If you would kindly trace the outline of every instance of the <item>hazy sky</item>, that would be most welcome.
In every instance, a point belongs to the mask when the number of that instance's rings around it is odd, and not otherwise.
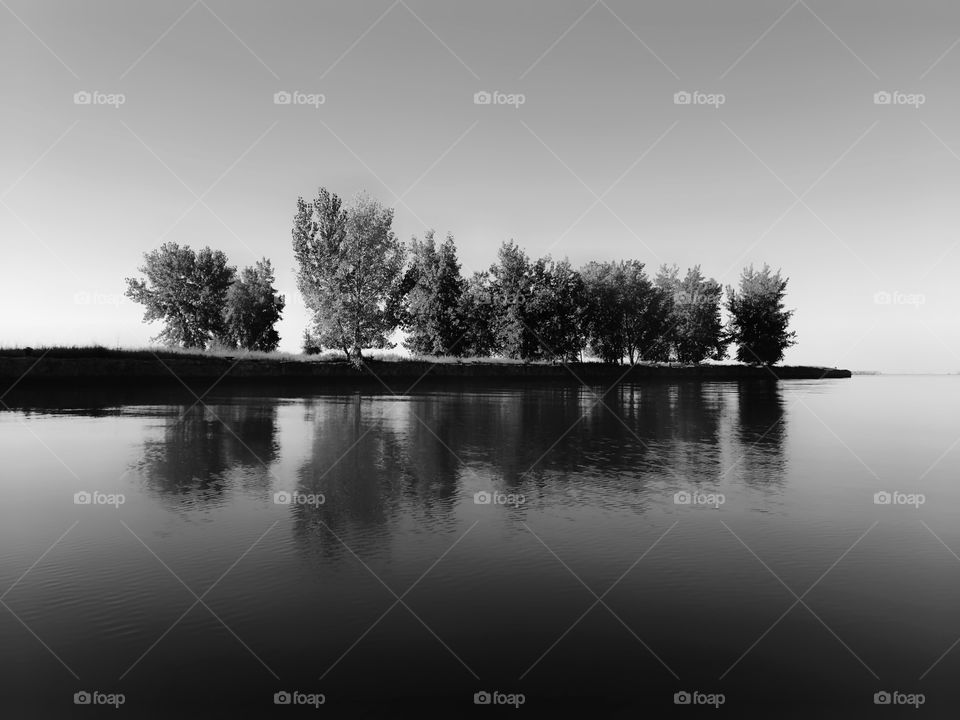
[[[222,249],[240,267],[265,255],[273,261],[289,305],[280,327],[283,349],[298,351],[306,316],[295,286],[290,230],[297,195],[312,196],[321,184],[347,198],[364,189],[396,209],[395,231],[403,240],[430,227],[455,234],[466,274],[489,266],[501,241],[513,238],[534,257],[549,252],[579,265],[591,259],[638,258],[654,272],[661,262],[700,266],[725,285],[750,262],[784,269],[799,342],[785,361],[882,370],[960,371],[960,201],[960,4],[948,2],[628,2],[624,0],[284,2],[36,2],[4,0],[0,4],[0,240],[2,247],[0,345],[89,344],[143,346],[161,327],[142,324],[142,309],[121,297],[144,252],[168,241]],[[275,104],[274,94],[285,91],[323,96],[323,104]],[[480,91],[524,95],[521,105],[473,102]],[[701,93],[688,105],[674,102],[677,92]],[[97,93],[88,105],[75,102],[77,92]],[[880,91],[895,93],[888,104],[874,101]]]

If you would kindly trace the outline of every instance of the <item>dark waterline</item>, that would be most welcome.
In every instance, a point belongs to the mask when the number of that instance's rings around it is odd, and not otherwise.
[[[4,399],[14,409],[0,414],[1,475],[0,541],[0,653],[6,668],[2,704],[12,717],[73,717],[73,692],[83,689],[125,693],[123,712],[138,717],[211,717],[245,708],[255,716],[280,714],[272,695],[283,689],[326,695],[325,716],[444,710],[456,716],[497,710],[472,705],[480,689],[525,694],[524,713],[574,707],[592,716],[635,717],[642,711],[689,710],[672,704],[677,690],[724,693],[726,714],[764,707],[779,716],[827,708],[849,717],[876,713],[872,695],[882,689],[925,693],[924,714],[956,707],[960,651],[940,657],[960,635],[960,559],[960,527],[956,526],[958,451],[957,378],[862,377],[849,380],[622,385],[608,392],[567,386],[427,388],[407,396],[378,391],[293,396],[266,388],[236,394],[216,389],[199,404],[185,388],[112,395],[21,390]],[[74,493],[83,490],[125,495],[120,507],[74,505]],[[920,507],[874,505],[879,490],[925,494]],[[675,504],[677,492],[724,495],[720,506]],[[323,504],[275,505],[280,490],[323,497]],[[516,506],[475,503],[481,490],[524,501]]]

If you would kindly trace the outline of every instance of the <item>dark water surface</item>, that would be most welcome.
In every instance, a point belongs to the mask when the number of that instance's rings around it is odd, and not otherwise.
[[[4,717],[230,717],[240,708],[253,717],[356,717],[552,715],[563,708],[587,717],[727,716],[765,707],[771,716],[955,716],[960,699],[960,488],[960,377],[856,377],[851,380],[623,385],[599,397],[600,388],[434,388],[395,397],[386,391],[287,397],[213,390],[199,405],[186,391],[126,396],[116,403],[77,393],[12,393],[0,418],[0,714]],[[124,694],[121,708],[74,706],[79,691]],[[675,706],[678,691],[723,694],[722,708]],[[520,709],[473,705],[479,691],[524,695]],[[874,705],[879,691],[924,694],[921,708]],[[323,693],[323,706],[276,706],[274,692]],[[124,496],[122,505],[74,504],[81,491]],[[716,496],[714,504],[676,504],[677,492]],[[875,504],[877,491],[900,492],[895,498],[924,504]],[[477,504],[477,492],[501,493],[507,504]],[[292,505],[274,502],[282,491],[298,494]]]

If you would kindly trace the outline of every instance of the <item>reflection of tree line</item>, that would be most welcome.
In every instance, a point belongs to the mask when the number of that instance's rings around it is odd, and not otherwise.
[[[787,463],[784,448],[786,433],[786,416],[781,393],[777,383],[758,381],[741,383],[738,398],[738,420],[737,424],[738,444],[743,459],[731,473],[735,477],[741,477],[746,485],[763,486],[780,483],[785,473]]]
[[[350,518],[352,522],[368,528],[384,527],[391,519],[391,505],[402,492],[403,479],[399,471],[402,447],[397,434],[385,426],[384,412],[388,416],[392,408],[364,399],[358,394],[348,398],[307,399],[304,418],[310,426],[312,438],[309,454],[297,471],[297,489],[303,493],[322,493],[326,501],[321,505],[295,505],[290,508],[295,517],[298,533],[323,536],[325,540],[331,540],[323,525],[336,531],[344,524],[340,518]],[[333,547],[332,543],[322,543],[319,547]]]
[[[220,503],[232,477],[239,477],[241,485],[269,490],[271,481],[267,467],[277,459],[279,451],[276,420],[277,406],[273,401],[245,401],[241,404],[222,404],[174,406],[165,421],[162,436],[147,440],[137,469],[151,489],[176,501],[191,504]]]
[[[310,427],[310,449],[296,473],[296,489],[302,493],[323,493],[324,505],[291,505],[300,531],[383,527],[404,513],[427,522],[451,520],[465,484],[491,482],[499,489],[536,496],[572,482],[581,491],[602,493],[610,478],[618,479],[618,488],[643,489],[648,483],[717,482],[731,466],[725,481],[755,485],[781,482],[785,466],[783,404],[778,384],[760,381],[735,384],[698,383],[619,385],[601,396],[575,386],[478,393],[450,392],[391,398],[336,395],[305,399],[303,421]],[[276,400],[245,400],[241,403],[181,408],[166,420],[163,436],[146,444],[140,469],[152,489],[166,495],[186,496],[198,503],[219,501],[233,482],[270,493],[274,487],[267,467],[279,457]]]

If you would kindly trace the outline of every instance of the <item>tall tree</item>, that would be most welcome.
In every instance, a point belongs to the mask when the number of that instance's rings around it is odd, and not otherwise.
[[[137,269],[145,275],[145,279],[127,278],[127,297],[145,306],[144,322],[162,320],[166,326],[153,340],[169,345],[179,345],[189,348],[205,348],[210,341],[224,334],[224,309],[228,291],[234,280],[236,268],[228,265],[225,253],[205,247],[196,253],[192,248],[168,242],[156,250],[144,254],[144,264]]]
[[[461,355],[463,350],[463,340],[466,329],[459,314],[459,306],[466,284],[461,272],[461,265],[458,259],[455,241],[452,234],[448,233],[443,243],[439,246],[435,287],[431,302],[436,314],[437,331],[434,346],[435,353],[441,351],[445,354]]]
[[[583,319],[585,294],[584,283],[580,273],[573,269],[568,260],[554,261],[548,256],[532,263],[530,277],[530,291],[523,309],[527,327],[536,341],[527,357],[566,361],[578,360],[586,343]]]
[[[438,248],[434,240],[434,232],[430,229],[422,242],[413,238],[410,249],[410,264],[398,287],[400,323],[409,334],[405,343],[406,347],[416,353],[430,355],[461,355],[465,348],[464,335],[466,329],[460,317],[460,302],[466,284],[461,275],[454,239],[450,234]]]
[[[628,357],[632,365],[635,359],[656,362],[662,362],[669,359],[669,339],[671,331],[670,320],[671,300],[656,287],[651,284],[638,287],[638,295],[640,299],[640,311],[634,315],[628,323],[627,342]]]
[[[665,297],[646,276],[643,263],[635,260],[617,262],[587,263],[582,272],[586,289],[585,323],[592,351],[604,361],[620,363],[626,357],[631,364],[641,360],[654,360],[661,359],[669,312]]]
[[[395,326],[387,305],[403,264],[403,249],[392,230],[393,211],[365,195],[358,196],[349,208],[343,208],[339,197],[321,188],[316,199],[310,205],[299,199],[292,232],[294,253],[298,263],[298,285],[313,316],[314,336],[322,346],[340,348],[350,360],[360,361],[363,347],[388,347],[387,336]]]
[[[474,273],[465,283],[464,290],[460,298],[458,313],[465,334],[460,344],[460,354],[481,357],[491,356],[500,353],[495,326],[495,319],[499,305],[496,301],[489,273],[484,271]]]
[[[335,294],[339,291],[336,273],[340,254],[346,238],[346,211],[341,198],[321,186],[316,197],[310,203],[299,197],[293,223],[292,238],[294,255],[297,262],[297,284],[307,308],[311,315],[309,328],[304,332],[304,348],[319,352],[324,345],[344,349],[349,358],[349,348],[344,348],[337,344],[337,334],[326,324],[331,322]]]
[[[577,359],[586,343],[583,325],[584,286],[580,274],[572,268],[567,260],[555,261],[548,256],[532,262],[518,245],[510,241],[502,244],[498,253],[498,261],[489,270],[489,294],[493,309],[490,319],[497,352],[508,357],[529,360],[541,359],[564,360]]]
[[[706,359],[722,360],[726,355],[728,342],[720,314],[722,294],[722,288],[715,280],[706,278],[702,275],[699,264],[689,269],[684,279],[679,278],[678,267],[662,266],[655,283],[668,300],[669,310],[667,324],[670,329],[669,342],[673,358],[682,363],[699,363]]]
[[[785,350],[796,343],[796,333],[787,329],[794,311],[785,309],[784,300],[788,278],[782,278],[779,269],[775,274],[766,263],[761,270],[755,271],[752,264],[741,272],[739,293],[728,285],[726,307],[729,314],[729,339],[737,344],[736,359],[740,362],[771,365],[782,360]]]
[[[593,354],[605,362],[621,363],[626,353],[625,332],[623,316],[626,311],[622,289],[615,276],[613,263],[591,261],[581,269],[581,275],[584,281],[585,315],[585,325],[590,349]]]
[[[268,259],[264,258],[254,266],[243,269],[227,292],[224,320],[224,332],[221,340],[230,346],[244,349],[271,352],[277,348],[280,338],[275,326],[280,319],[285,305],[285,298],[278,294],[274,286],[275,279],[273,267]]]
[[[680,294],[679,266],[675,264],[671,265],[661,264],[654,280],[654,285],[660,296],[666,312],[666,327],[659,347],[660,361],[668,361],[676,357],[675,347],[676,348],[679,332],[678,326],[681,320],[680,314],[677,307],[677,298]]]
[[[513,240],[502,243],[499,249],[497,261],[489,269],[491,299],[494,309],[492,320],[492,329],[498,352],[508,357],[529,359],[537,355],[540,344],[529,327],[527,316],[528,302],[532,293],[531,262],[525,253]]]

